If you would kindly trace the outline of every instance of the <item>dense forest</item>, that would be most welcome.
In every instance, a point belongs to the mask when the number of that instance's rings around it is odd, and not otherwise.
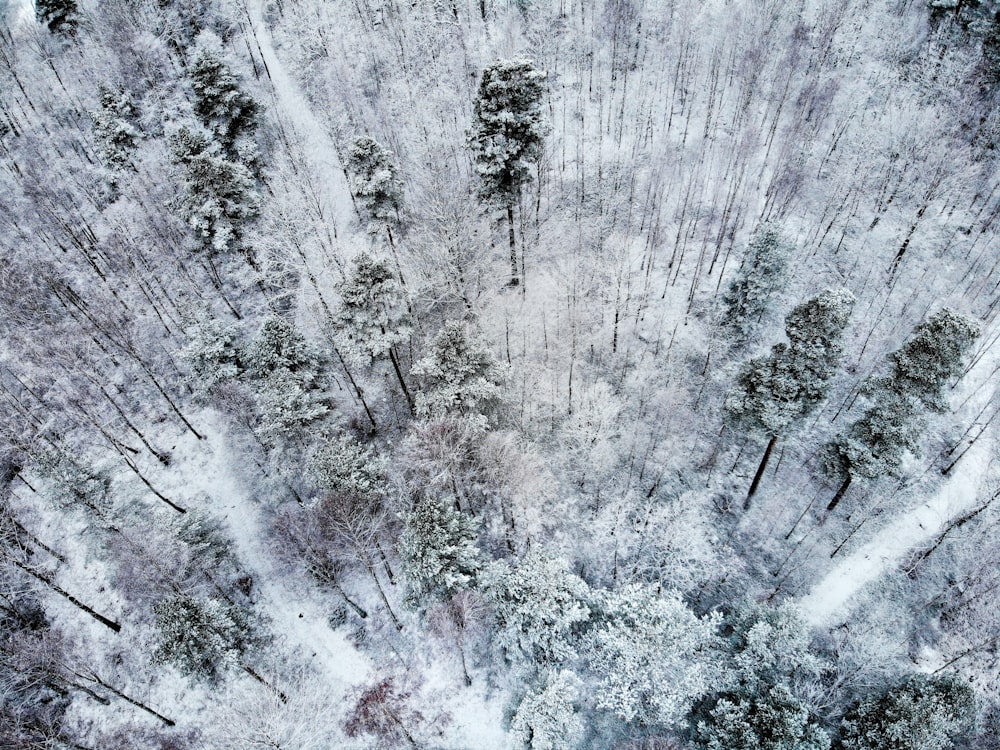
[[[996,429],[1000,364],[1000,1],[964,0],[0,0],[0,747],[13,749],[162,750],[417,748],[425,750],[1000,750],[1000,468]]]

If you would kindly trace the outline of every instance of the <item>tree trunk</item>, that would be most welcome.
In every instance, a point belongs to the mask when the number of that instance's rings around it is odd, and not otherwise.
[[[55,584],[50,577],[37,571],[13,558],[8,558],[16,566],[44,584],[93,618],[113,631],[117,633],[121,630],[120,624],[98,613]]]
[[[129,696],[113,686],[107,683],[96,674],[89,674],[85,678],[89,679],[123,700],[135,706],[157,718],[167,726],[171,727],[175,726],[175,722],[138,700]],[[84,677],[83,675],[78,676]]]
[[[414,404],[413,399],[405,382],[394,348],[389,348],[389,357],[402,390],[410,410],[412,414],[414,408]]]
[[[839,503],[848,489],[852,481],[852,475],[848,474],[846,478],[831,500],[826,509],[828,513],[833,511]]]
[[[516,241],[514,219],[513,202],[508,200],[507,209],[507,213],[509,236],[510,257],[512,277],[510,282],[510,286],[518,286],[520,282],[516,248]]]
[[[778,435],[772,435],[768,443],[760,463],[751,484],[743,506],[744,511],[749,510],[752,498],[756,492],[763,475],[765,471],[771,455],[778,439]]]

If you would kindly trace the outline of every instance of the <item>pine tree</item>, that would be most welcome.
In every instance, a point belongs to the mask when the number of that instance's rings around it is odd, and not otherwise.
[[[153,657],[161,663],[171,663],[185,674],[213,681],[217,680],[225,669],[238,665],[241,655],[251,642],[251,630],[246,614],[233,606],[208,598],[179,594],[160,601],[153,607],[159,632],[159,642]]]
[[[955,745],[955,741],[971,729],[975,719],[976,707],[974,694],[969,686],[957,676],[930,677],[923,675],[914,675],[874,697],[864,699],[846,715],[841,728],[843,750],[947,750]]]
[[[399,224],[403,201],[402,184],[397,174],[398,170],[392,153],[376,141],[368,137],[357,137],[349,149],[347,160],[347,169],[350,175],[350,188],[358,202],[369,232],[374,233],[386,230],[392,244],[392,229]]]
[[[52,34],[64,36],[71,36],[75,34],[78,23],[78,7],[75,0],[35,0],[35,11],[37,22],[44,23]]]
[[[317,487],[325,492],[367,497],[381,496],[385,493],[387,480],[387,464],[385,460],[378,457],[370,448],[359,444],[347,435],[341,435],[334,439],[326,442],[316,451],[309,463],[310,473]]]
[[[137,123],[137,111],[127,91],[123,90],[115,91],[102,85],[99,90],[99,109],[91,114],[94,135],[102,162],[111,172],[122,172],[134,168],[132,159],[142,135]]]
[[[855,477],[873,478],[896,475],[906,451],[917,452],[923,425],[923,411],[928,410],[940,412],[947,409],[944,387],[961,373],[965,356],[979,335],[979,325],[974,321],[945,307],[916,328],[912,337],[898,350],[889,354],[890,374],[886,377],[873,379],[865,385],[864,392],[873,403],[851,427],[828,444],[823,451],[824,472],[842,482],[826,509],[830,512],[838,505]]]
[[[245,163],[253,162],[250,145],[240,144],[240,140],[253,134],[257,126],[260,105],[241,88],[239,80],[224,60],[220,41],[213,33],[204,30],[197,38],[188,69],[188,74],[194,93],[194,110],[201,123],[212,132],[225,149],[230,158],[239,158]]]
[[[230,160],[224,155],[221,145],[205,133],[182,126],[170,139],[173,160],[181,167],[185,188],[177,204],[189,226],[194,230],[204,248],[213,252],[222,253],[239,249],[243,225],[258,214],[259,198],[252,175],[242,164]]]
[[[829,735],[810,717],[808,708],[795,698],[786,687],[778,685],[752,695],[742,694],[723,695],[715,698],[703,710],[706,718],[698,722],[693,732],[697,747],[702,750],[828,750],[831,743]]]
[[[412,510],[406,515],[404,529],[399,542],[399,549],[410,590],[410,598],[418,602],[426,597],[443,598],[471,585],[477,572],[481,566],[480,553],[476,543],[476,529],[472,520],[443,499],[429,496],[417,499]]]
[[[240,338],[240,328],[236,325],[226,325],[214,319],[208,319],[192,327],[189,332],[190,341],[179,353],[180,358],[187,363],[191,370],[188,380],[198,395],[209,394],[222,384],[235,380],[244,372]]]
[[[726,416],[730,424],[747,431],[765,433],[770,439],[750,487],[744,507],[747,508],[756,491],[777,440],[795,422],[813,412],[826,396],[829,379],[833,376],[841,354],[840,340],[854,305],[855,297],[846,290],[830,290],[794,308],[785,319],[789,344],[780,343],[774,346],[769,356],[750,360],[744,367],[726,402]]]
[[[409,338],[411,330],[402,291],[387,263],[375,259],[366,253],[360,253],[354,258],[351,275],[340,286],[341,304],[336,313],[338,346],[354,360],[366,365],[375,360],[389,359],[408,404],[412,409],[413,401],[403,375],[396,346]]]
[[[512,274],[511,285],[520,283],[515,242],[514,207],[518,201],[522,186],[532,179],[531,168],[540,158],[546,128],[543,122],[542,100],[544,93],[543,82],[547,74],[536,68],[529,59],[498,60],[484,70],[474,107],[474,123],[469,139],[480,181],[479,197],[487,206],[505,209],[508,221]]]
[[[554,665],[576,656],[576,632],[590,619],[590,589],[584,581],[569,571],[565,561],[534,549],[513,569],[504,561],[491,562],[480,575],[478,582],[486,600],[494,606],[498,628],[496,640],[510,658],[518,654],[540,664]]]
[[[771,302],[773,296],[781,287],[785,278],[785,268],[790,249],[776,224],[764,223],[754,232],[736,278],[731,283],[723,299],[725,307],[722,316],[722,323],[733,332],[734,343],[742,343],[751,331],[760,321]]]
[[[424,386],[417,394],[415,399],[416,413],[421,416],[441,417],[452,415],[469,416],[486,420],[485,413],[497,407],[500,403],[509,368],[498,362],[490,350],[481,342],[471,336],[465,324],[456,321],[447,322],[431,343],[431,352],[413,366],[412,373],[423,378]]]
[[[575,705],[579,697],[580,679],[570,670],[548,672],[540,690],[528,692],[521,701],[511,721],[511,733],[525,750],[574,750],[579,747],[582,740],[585,726],[583,718],[576,710]]]
[[[683,602],[676,592],[661,597],[652,586],[629,584],[620,590],[606,595],[594,617],[597,623],[586,642],[587,656],[591,669],[598,678],[597,705],[612,712],[623,721],[670,726],[681,720],[694,700],[709,692],[720,676],[713,664],[713,651],[721,644],[716,634],[720,621],[715,617],[698,618]]]

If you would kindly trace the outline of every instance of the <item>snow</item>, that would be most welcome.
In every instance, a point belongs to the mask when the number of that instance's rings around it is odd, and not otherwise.
[[[830,569],[823,579],[813,587],[811,592],[799,600],[806,622],[817,628],[833,626],[850,611],[856,596],[863,588],[903,561],[908,553],[934,540],[952,521],[973,508],[979,496],[979,486],[993,454],[993,438],[991,434],[982,437],[970,448],[953,474],[943,482],[935,494],[918,507],[903,509],[895,519],[881,528],[875,537]]]

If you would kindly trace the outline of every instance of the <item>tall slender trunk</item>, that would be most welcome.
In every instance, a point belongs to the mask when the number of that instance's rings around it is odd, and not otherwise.
[[[394,370],[409,408],[412,413],[414,409],[414,402],[411,394],[405,382],[394,347],[390,347],[389,352],[389,357]]]
[[[743,506],[744,511],[749,510],[752,498],[756,492],[779,436],[775,434],[771,436],[750,487]]]
[[[117,688],[109,684],[94,672],[86,675],[76,675],[82,678],[87,679],[99,685],[121,699],[135,706],[157,718],[166,726],[171,727],[175,726],[175,722],[138,700],[126,694]]]
[[[10,561],[19,568],[47,586],[52,590],[105,626],[117,633],[121,630],[120,624],[100,614],[54,583],[51,577],[36,570],[9,556]]]
[[[826,508],[827,512],[832,512],[840,502],[847,491],[852,481],[852,475],[848,474],[846,478],[837,491]]]
[[[518,286],[520,282],[516,246],[516,240],[514,220],[513,200],[507,202],[507,213],[509,236],[510,257],[512,277],[510,282],[510,286]]]

